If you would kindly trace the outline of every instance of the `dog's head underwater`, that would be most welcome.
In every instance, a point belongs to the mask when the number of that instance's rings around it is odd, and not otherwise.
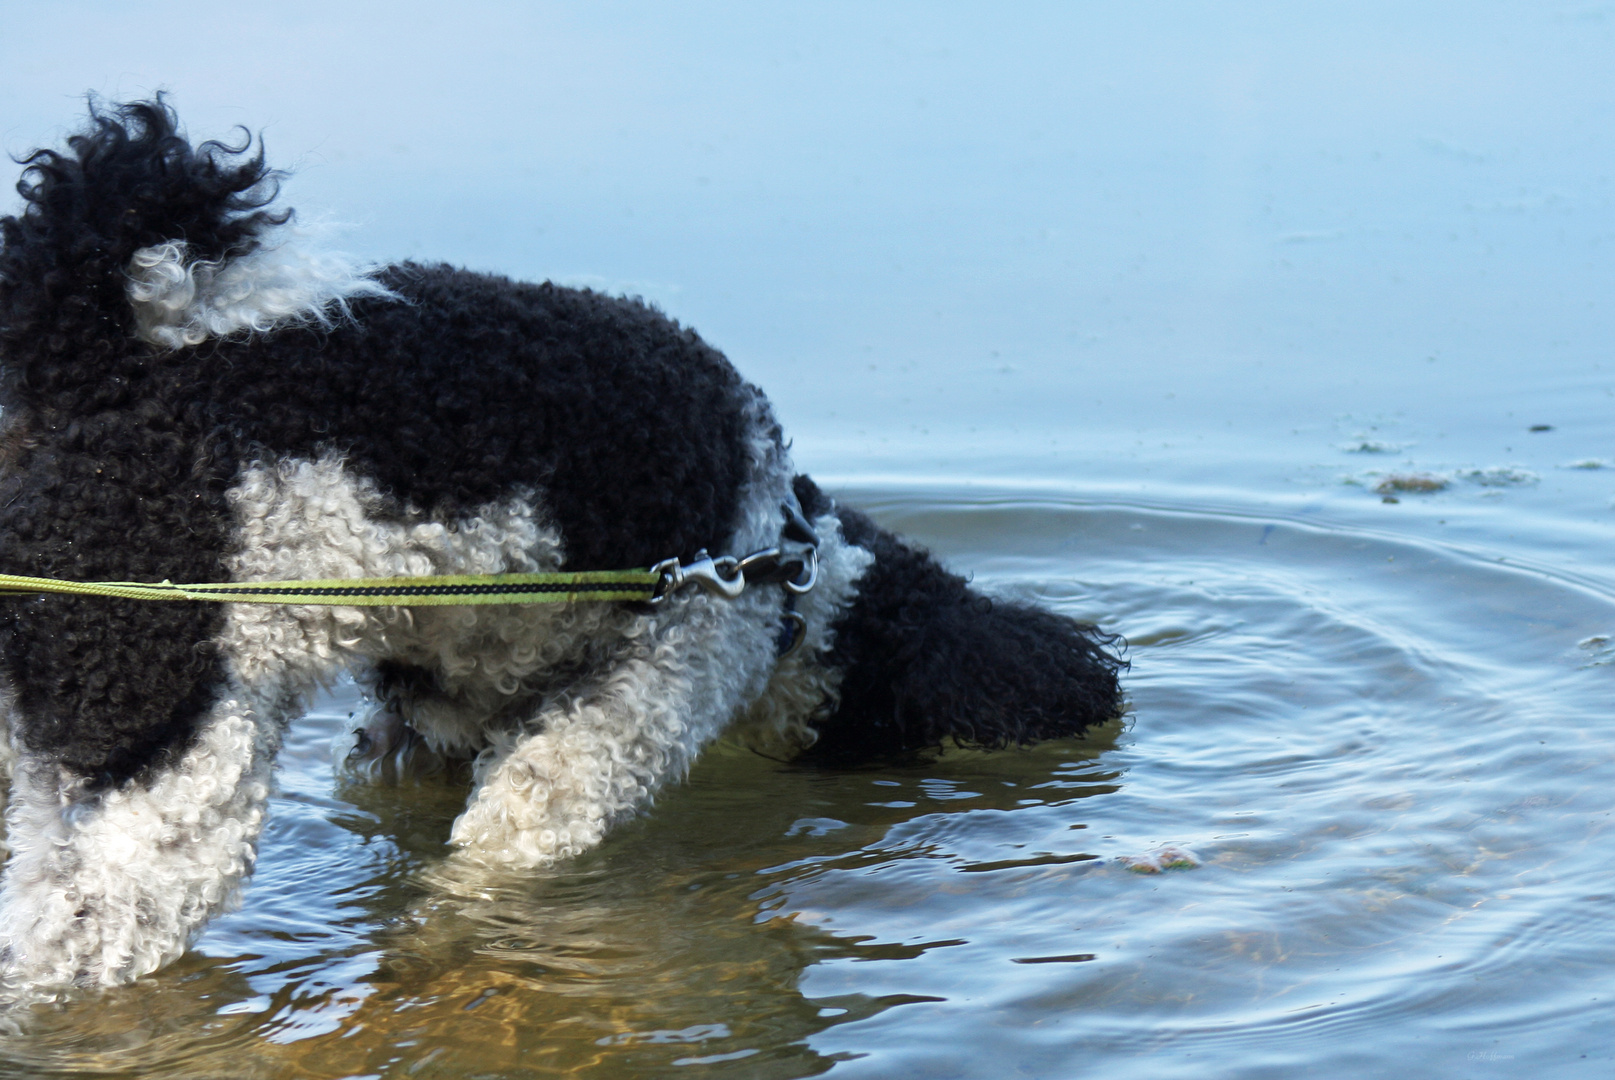
[[[429,754],[474,761],[469,805],[453,826],[454,860],[498,870],[538,867],[587,849],[684,773],[701,748],[726,731],[782,751],[840,764],[955,742],[997,746],[1078,734],[1120,712],[1116,640],[1047,609],[983,597],[933,560],[795,474],[767,400],[696,334],[638,301],[425,264],[369,266],[311,250],[275,201],[276,177],[250,142],[189,144],[162,99],[93,109],[82,133],[25,159],[21,211],[0,221],[0,573],[79,582],[265,582],[668,568],[675,588],[654,603],[641,600],[424,607],[168,602],[102,597],[0,594],[0,759],[9,775],[6,864],[0,883],[0,996],[12,1002],[133,980],[180,956],[213,915],[234,902],[253,866],[281,734],[322,682],[350,670],[378,703],[358,756]]]

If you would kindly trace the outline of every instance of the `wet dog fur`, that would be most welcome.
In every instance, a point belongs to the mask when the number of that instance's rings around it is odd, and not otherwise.
[[[706,550],[739,555],[780,542],[783,504],[798,506],[819,536],[820,581],[795,607],[807,625],[801,649],[781,658],[782,589],[751,587],[735,600],[686,589],[658,607],[621,603],[404,609],[190,604],[27,596],[0,597],[0,765],[9,776],[6,865],[0,883],[0,981],[12,998],[130,981],[176,958],[250,876],[281,736],[320,685],[349,670],[379,702],[363,748],[373,755],[418,749],[474,761],[472,794],[451,835],[462,859],[502,869],[538,867],[594,846],[728,728],[775,748],[840,764],[955,742],[995,746],[1077,734],[1118,714],[1114,642],[1091,627],[1030,605],[987,599],[932,559],[796,475],[767,400],[697,335],[639,301],[427,264],[369,266],[313,250],[274,200],[278,181],[250,142],[189,144],[162,99],[93,109],[82,133],[24,159],[21,211],[0,223],[0,571],[76,580],[241,581],[641,567]]]

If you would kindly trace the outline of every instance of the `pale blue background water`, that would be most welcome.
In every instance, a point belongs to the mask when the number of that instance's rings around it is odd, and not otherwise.
[[[1377,421],[1444,462],[1554,464],[1583,450],[1613,452],[1602,427],[1615,381],[1611,295],[1615,201],[1615,6],[1597,3],[1135,4],[318,4],[62,4],[11,10],[0,46],[0,141],[15,152],[53,139],[75,120],[86,88],[116,98],[168,87],[195,134],[220,133],[236,122],[264,131],[275,160],[294,168],[290,202],[353,224],[347,246],[378,258],[416,257],[642,293],[701,331],[771,392],[807,465],[831,474],[881,469],[1128,481],[1156,478],[1250,486],[1298,479],[1297,463],[1335,465],[1334,444]],[[1556,423],[1557,438],[1519,447],[1524,422]]]
[[[1615,3],[696,4],[290,4],[57,4],[8,10],[0,40],[0,143],[13,153],[54,141],[79,121],[85,89],[117,99],[167,87],[195,136],[262,129],[293,206],[345,224],[344,246],[377,259],[414,257],[643,295],[697,329],[770,393],[805,469],[857,490],[992,582],[1035,590],[1135,637],[1134,720],[1123,745],[1100,759],[1124,785],[1069,812],[1094,825],[1082,842],[1102,857],[1198,835],[1208,865],[1141,900],[1126,875],[1032,886],[947,893],[949,876],[803,878],[781,893],[803,923],[905,940],[939,918],[977,946],[867,965],[802,961],[804,995],[939,989],[953,1004],[902,1007],[803,1038],[851,1075],[958,1075],[1162,1073],[1268,1075],[1604,1075],[1614,942],[1601,837],[1615,785],[1608,633],[1615,630],[1615,470],[1615,435]],[[1100,964],[1004,968],[1044,921],[1075,918]],[[349,836],[311,750],[286,779],[320,836]],[[217,957],[296,895],[268,870],[258,901],[205,944]],[[1385,503],[1371,488],[1391,472],[1428,472],[1452,481],[1444,493]],[[905,850],[904,828],[944,836],[980,820],[959,812],[873,829],[871,845]],[[1029,516],[992,509],[1017,492],[1079,508]],[[365,982],[314,950],[309,968],[334,985]],[[1005,811],[996,838],[1035,833],[1042,818]],[[289,832],[268,851],[290,876],[300,844]],[[1266,740],[1298,740],[1294,758],[1264,756]],[[329,900],[310,895],[305,917],[323,924]],[[755,813],[739,795],[726,822]],[[1229,834],[1244,813],[1264,828]],[[313,882],[341,872],[311,860]]]

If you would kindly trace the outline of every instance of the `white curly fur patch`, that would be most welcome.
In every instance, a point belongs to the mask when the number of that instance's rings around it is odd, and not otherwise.
[[[422,729],[442,750],[469,754],[481,749],[480,720],[523,690],[523,680],[570,657],[570,640],[606,631],[621,619],[620,608],[610,605],[547,605],[409,609],[306,606],[231,605],[224,640],[233,665],[247,683],[299,699],[341,667],[364,670],[375,661],[388,658],[435,672],[450,699],[463,699],[465,716],[442,716]],[[562,561],[562,540],[528,497],[487,505],[465,520],[449,523],[407,510],[390,512],[373,484],[352,474],[337,455],[312,460],[288,459],[249,467],[226,496],[237,519],[237,552],[229,562],[232,579],[246,581],[554,571]]]
[[[338,253],[315,249],[310,231],[283,226],[268,232],[252,252],[222,261],[193,259],[185,241],[173,241],[139,249],[130,260],[126,290],[136,316],[137,336],[167,350],[197,345],[208,339],[263,332],[290,324],[315,324],[328,328],[347,314],[347,302],[358,297],[393,297],[391,292],[371,277],[378,268]]]

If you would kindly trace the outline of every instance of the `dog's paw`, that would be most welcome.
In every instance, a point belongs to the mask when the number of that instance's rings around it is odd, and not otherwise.
[[[351,743],[339,762],[341,770],[352,775],[375,781],[392,782],[442,773],[447,765],[446,759],[431,748],[423,737],[390,709],[376,709],[363,725],[353,731]]]
[[[586,756],[568,759],[555,739],[535,735],[505,753],[489,752],[479,764],[479,783],[472,800],[452,828],[451,842],[462,850],[460,856],[485,865],[510,869],[543,867],[599,845],[605,833],[611,808],[605,801],[612,793],[606,769]]]

